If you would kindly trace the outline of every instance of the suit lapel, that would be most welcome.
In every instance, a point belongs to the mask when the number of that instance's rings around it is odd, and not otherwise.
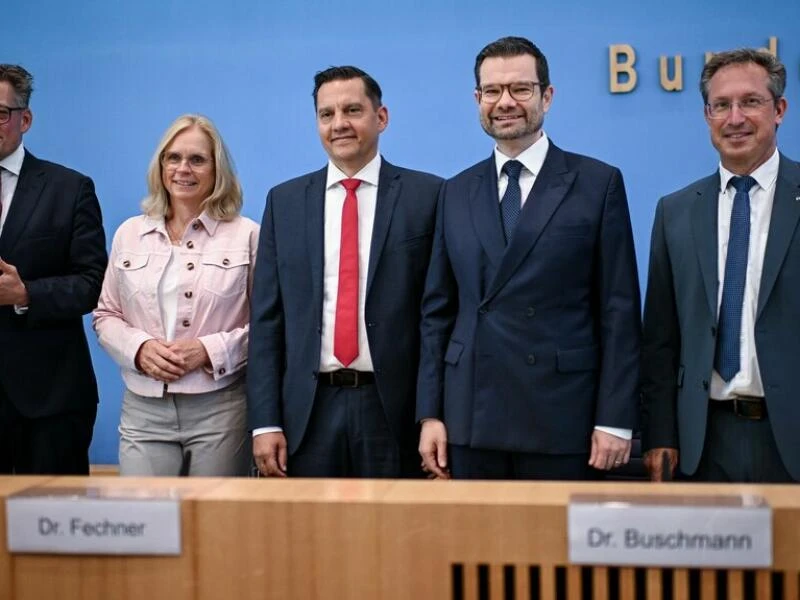
[[[307,242],[306,246],[309,252],[310,272],[313,294],[312,302],[321,308],[322,302],[324,248],[324,211],[325,187],[327,172],[327,167],[310,176],[306,189],[304,222],[306,223]]]
[[[774,196],[773,205],[759,291],[758,305],[756,319],[760,316],[771,293],[793,238],[800,216],[800,166],[781,155],[777,181]]]
[[[537,242],[543,231],[574,182],[577,172],[568,170],[564,153],[551,142],[547,155],[524,206],[512,239],[506,250],[494,279],[490,285],[484,300],[487,301],[494,297],[516,271]]]
[[[499,207],[497,175],[494,153],[479,170],[472,183],[469,194],[469,204],[474,228],[487,256],[496,269],[501,263],[506,248]]]
[[[26,151],[12,202],[0,238],[0,255],[4,256],[12,250],[26,228],[31,216],[34,212],[39,201],[45,184],[44,172],[39,165],[39,160]]]
[[[720,180],[718,173],[705,179],[696,193],[696,197],[692,199],[694,202],[692,224],[693,238],[703,281],[710,313],[716,317],[717,313],[718,279],[718,208]]]
[[[399,170],[382,158],[380,171],[372,236],[370,247],[366,293],[368,297],[379,260],[387,238],[394,209],[401,192],[402,182]]]

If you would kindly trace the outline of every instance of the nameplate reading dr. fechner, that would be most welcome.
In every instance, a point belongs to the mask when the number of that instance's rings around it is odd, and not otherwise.
[[[39,487],[26,490],[8,497],[6,501],[7,535],[8,552],[16,553],[93,554],[130,555],[178,555],[181,551],[180,501],[168,491],[161,492],[152,490],[80,488],[55,488]]]
[[[575,564],[751,568],[772,566],[772,510],[761,497],[741,495],[723,496],[623,496],[572,495],[568,508],[569,561]]]

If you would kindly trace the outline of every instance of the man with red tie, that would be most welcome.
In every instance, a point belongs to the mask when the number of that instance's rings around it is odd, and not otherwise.
[[[432,175],[395,167],[378,154],[378,137],[388,126],[389,118],[378,83],[361,69],[344,65],[317,73],[313,92],[319,136],[330,161],[323,169],[280,184],[269,192],[263,218],[251,304],[248,382],[248,410],[256,466],[263,475],[318,477],[400,477],[421,475],[416,449],[419,431],[414,418],[416,378],[420,345],[419,326],[421,297],[431,250],[437,197],[442,180]]]

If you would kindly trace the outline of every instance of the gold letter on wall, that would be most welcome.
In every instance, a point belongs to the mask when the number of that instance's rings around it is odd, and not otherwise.
[[[610,92],[615,93],[626,93],[632,91],[635,87],[637,83],[637,74],[634,68],[636,57],[634,49],[628,44],[617,44],[609,46],[609,63],[610,85]],[[625,60],[619,61],[619,55],[625,55]],[[620,81],[621,74],[627,77],[625,81]]]
[[[682,56],[677,54],[674,58],[674,70],[672,79],[669,75],[669,60],[667,56],[661,56],[659,60],[660,68],[660,82],[663,89],[667,91],[680,91],[683,89],[682,74]]]

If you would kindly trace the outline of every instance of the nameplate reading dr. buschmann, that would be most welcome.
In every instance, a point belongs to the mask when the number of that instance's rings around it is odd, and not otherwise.
[[[88,554],[133,555],[178,555],[181,551],[180,502],[167,494],[151,493],[145,494],[136,491],[52,488],[34,488],[6,498],[7,535],[8,551],[14,553]]]
[[[594,496],[576,495],[571,497],[568,510],[569,561],[574,564],[759,568],[772,566],[772,512],[762,497],[752,496]]]

